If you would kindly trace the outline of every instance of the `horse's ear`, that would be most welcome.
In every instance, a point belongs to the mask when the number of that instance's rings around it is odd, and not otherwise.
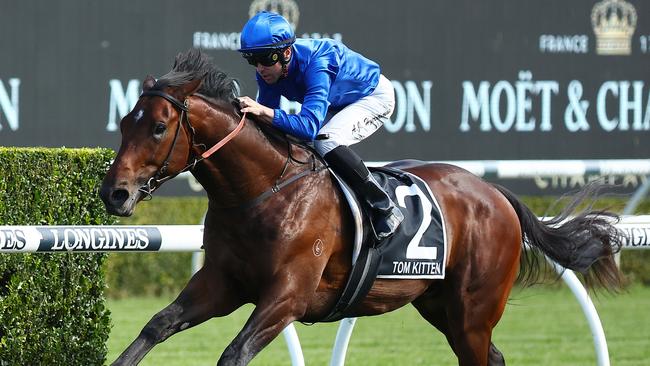
[[[180,88],[180,92],[185,96],[187,96],[191,95],[197,91],[200,87],[202,83],[202,78],[197,78],[184,85]]]
[[[156,80],[153,76],[149,75],[148,75],[147,76],[143,82],[142,86],[142,90],[145,91],[151,89],[154,85],[156,81]]]

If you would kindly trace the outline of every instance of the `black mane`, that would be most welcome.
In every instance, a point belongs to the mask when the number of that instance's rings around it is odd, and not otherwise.
[[[212,62],[211,58],[199,50],[192,48],[187,51],[176,56],[172,70],[158,79],[153,87],[156,90],[161,90],[167,87],[175,87],[183,85],[198,78],[203,80],[198,92],[208,97],[231,102],[239,95],[239,87],[236,80],[227,76],[224,72],[218,69]]]

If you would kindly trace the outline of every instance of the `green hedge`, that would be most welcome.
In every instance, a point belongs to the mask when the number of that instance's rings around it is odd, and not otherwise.
[[[103,264],[107,255],[59,253],[55,254],[0,254],[0,365],[104,365],[107,350],[106,345],[110,329],[109,311],[105,308]],[[4,225],[91,225],[111,224],[116,221],[107,215],[97,193],[100,182],[114,153],[105,149],[0,148],[0,223]]]

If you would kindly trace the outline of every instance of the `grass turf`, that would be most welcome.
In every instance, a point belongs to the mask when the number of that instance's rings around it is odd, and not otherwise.
[[[493,333],[493,341],[504,355],[509,365],[594,365],[596,359],[590,330],[576,300],[566,287],[539,286],[531,288],[513,290],[504,315]],[[397,311],[377,317],[362,318],[357,321],[347,354],[346,365],[456,365],[456,359],[443,336],[421,318],[415,309],[409,305]],[[609,348],[611,364],[621,366],[650,365],[650,287],[633,286],[626,292],[616,295],[599,294],[594,301],[602,321]],[[146,356],[140,365],[214,365],[223,350],[244,324],[252,309],[250,304],[227,317],[214,319],[178,334],[156,347]],[[113,326],[108,345],[109,349],[108,362],[112,362],[137,335],[146,322],[158,311],[168,304],[171,299],[161,298],[128,298],[120,300],[109,300],[108,306],[112,312]],[[328,365],[338,323],[308,326],[296,323],[306,365]],[[290,361],[283,337],[279,336],[253,360],[252,365],[289,365]]]

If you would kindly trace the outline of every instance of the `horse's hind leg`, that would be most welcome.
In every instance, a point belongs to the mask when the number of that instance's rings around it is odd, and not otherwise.
[[[453,339],[450,335],[448,327],[449,326],[444,305],[440,298],[432,295],[431,292],[427,292],[416,299],[412,303],[422,317],[444,334],[450,346],[454,349]]]
[[[500,317],[503,311],[502,301],[498,297],[481,292],[479,297],[471,296],[478,301],[461,301],[459,295],[455,295],[427,292],[412,303],[424,318],[446,336],[447,340],[457,357],[460,365],[485,365],[492,366],[505,365],[505,360],[502,354],[491,341],[492,328]]]
[[[218,276],[211,268],[206,266],[197,272],[175,300],[151,319],[142,330],[139,335],[119,357],[112,365],[136,365],[157,344],[162,342],[177,332],[184,330],[201,323],[213,317],[227,315],[240,306],[241,302],[237,300],[235,295],[228,293],[227,287],[223,283],[215,284],[223,280],[223,276]]]

